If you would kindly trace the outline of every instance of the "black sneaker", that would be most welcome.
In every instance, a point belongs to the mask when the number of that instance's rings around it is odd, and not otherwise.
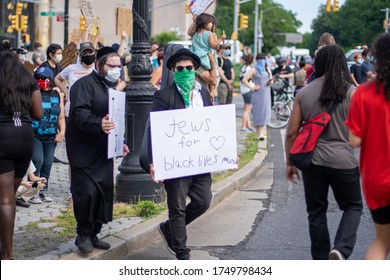
[[[27,208],[31,207],[30,206],[30,203],[26,202],[22,199],[21,198],[17,198],[15,202],[16,206]]]
[[[157,228],[160,234],[161,235],[165,245],[168,250],[171,254],[176,255],[175,251],[174,251],[172,239],[170,234],[166,231],[165,226],[165,222],[163,222],[158,225],[157,224]]]
[[[92,236],[94,237],[91,237],[92,246],[95,248],[105,250],[107,250],[111,248],[111,245],[107,242],[100,240],[99,240],[97,236]]]
[[[93,247],[92,242],[90,237],[79,235],[78,234],[75,241],[75,245],[79,248],[80,252],[85,253],[90,253],[93,251]]]

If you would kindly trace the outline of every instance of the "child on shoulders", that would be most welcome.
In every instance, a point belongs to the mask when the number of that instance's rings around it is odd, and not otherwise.
[[[217,23],[215,17],[211,15],[206,13],[201,14],[193,17],[194,21],[191,25],[188,31],[188,35],[192,37],[192,52],[196,54],[201,60],[201,65],[199,69],[199,76],[202,80],[208,84],[211,97],[213,100],[216,84],[216,73],[215,64],[213,60],[213,56],[209,54],[214,50],[217,50],[220,43],[226,39],[226,34],[222,34],[218,40],[215,32]]]

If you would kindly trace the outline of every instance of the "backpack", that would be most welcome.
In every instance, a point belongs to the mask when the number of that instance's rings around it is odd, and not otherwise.
[[[319,114],[313,117],[304,123],[297,136],[290,150],[289,157],[294,166],[301,170],[305,170],[309,169],[311,165],[315,147],[317,143],[320,136],[329,123],[331,119],[331,114],[337,109],[338,102],[334,102],[328,111]]]

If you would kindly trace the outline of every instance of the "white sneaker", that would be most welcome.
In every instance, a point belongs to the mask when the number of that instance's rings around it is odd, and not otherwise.
[[[341,252],[336,249],[334,249],[330,251],[329,256],[329,260],[345,260],[345,259]]]
[[[48,195],[44,192],[40,192],[39,195],[40,199],[44,202],[52,202],[53,200],[51,197],[47,196]]]
[[[36,195],[29,200],[29,203],[36,204],[41,204],[42,202],[42,201],[39,196],[38,194]]]

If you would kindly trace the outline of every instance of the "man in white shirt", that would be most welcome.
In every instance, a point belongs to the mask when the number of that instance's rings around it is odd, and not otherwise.
[[[55,84],[60,88],[62,92],[64,92],[66,97],[70,96],[69,95],[70,90],[73,84],[79,79],[89,74],[93,71],[94,67],[94,63],[96,59],[96,53],[93,44],[90,42],[85,42],[80,44],[80,49],[79,62],[68,66],[59,73],[55,78]],[[68,117],[69,113],[70,106],[70,102],[69,97],[65,105],[65,116]],[[67,80],[69,84],[69,90],[66,85]]]

